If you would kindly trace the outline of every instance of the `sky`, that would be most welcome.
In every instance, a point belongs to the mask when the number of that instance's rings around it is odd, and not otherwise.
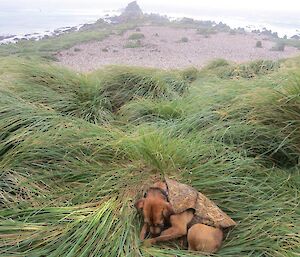
[[[298,12],[300,18],[300,0],[266,0],[268,1],[260,0],[181,0],[177,1],[149,0],[139,0],[138,3],[144,10],[157,12],[162,11],[186,11],[187,9],[196,11],[205,9],[220,10],[237,10],[241,11],[254,12],[258,10],[270,13],[271,12],[285,12],[285,13],[289,12],[293,13]],[[0,11],[6,9],[29,9],[36,8],[44,10],[47,9],[80,9],[82,8],[87,9],[120,8],[124,7],[131,0],[111,0],[107,1],[99,0],[0,0]]]

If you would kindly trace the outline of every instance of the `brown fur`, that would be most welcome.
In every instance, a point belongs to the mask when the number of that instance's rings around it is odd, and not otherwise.
[[[187,239],[188,241],[189,246],[189,250],[205,252],[214,253],[218,251],[221,246],[223,238],[223,233],[221,229],[217,228],[216,228],[202,224],[194,224],[188,231]]]
[[[137,209],[141,210],[143,214],[144,222],[140,235],[140,239],[144,240],[149,231],[153,238],[144,241],[144,245],[149,245],[157,243],[157,242],[166,241],[182,237],[187,235],[187,238],[190,250],[194,250],[212,253],[216,252],[221,247],[223,236],[223,232],[219,229],[202,224],[194,224],[188,231],[187,226],[194,216],[194,210],[190,209],[178,214],[174,214],[172,207],[160,190],[150,189],[148,192],[146,197],[137,201],[135,205]],[[153,187],[158,187],[166,191],[167,189],[166,184],[162,182],[158,182],[153,185]],[[163,230],[167,223],[171,223],[168,229]]]
[[[141,210],[143,214],[144,220],[144,224],[140,234],[140,239],[143,240],[145,239],[147,233],[150,232],[153,237],[159,235],[166,224],[170,216],[173,212],[172,208],[169,202],[165,198],[159,190],[151,189],[147,192],[147,197],[141,199],[137,201],[135,205],[137,209]],[[154,187],[158,187],[155,183]],[[166,189],[161,188],[164,190]]]

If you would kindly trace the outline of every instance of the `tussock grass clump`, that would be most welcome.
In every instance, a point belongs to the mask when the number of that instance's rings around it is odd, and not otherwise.
[[[169,71],[167,72],[162,72],[160,76],[161,76],[161,81],[162,81],[167,84],[170,89],[172,90],[172,95],[175,91],[175,97],[177,97],[177,95],[182,96],[186,93],[187,93],[191,82],[191,80],[184,76],[185,75],[181,72],[175,71]]]
[[[279,61],[263,60],[258,60],[243,64],[231,64],[227,61],[223,59],[218,59],[210,62],[204,69],[204,71],[207,71],[213,74],[215,74],[219,77],[223,79],[236,79],[240,78],[251,79],[261,75],[267,74],[278,70],[280,66]]]
[[[210,37],[209,36],[217,33],[217,30],[215,28],[211,27],[205,28],[207,27],[203,27],[201,28],[197,28],[196,33],[202,35],[206,37]]]
[[[180,43],[186,43],[190,40],[186,37],[182,37],[181,39],[176,42]]]
[[[222,78],[242,78],[251,79],[257,76],[262,75],[278,70],[279,66],[279,62],[275,61],[267,60],[257,60],[259,61],[255,61],[245,64],[236,65],[228,66],[225,69],[223,65],[223,67],[217,70],[217,74]]]
[[[142,40],[131,40],[127,42],[124,46],[124,48],[138,48],[143,46],[142,42],[140,41]]]
[[[236,123],[238,124],[231,123],[230,127],[220,128],[218,130],[213,136],[215,139],[219,140],[225,144],[231,146],[236,147],[238,152],[239,150],[243,156],[256,158],[256,160],[264,165],[271,165],[285,166],[289,167],[294,166],[298,163],[298,155],[297,150],[289,139],[286,138],[276,127],[270,126],[246,124]]]
[[[279,42],[275,42],[277,43],[269,50],[274,51],[282,51],[280,52],[284,51],[285,47],[286,44],[282,41],[277,41]]]
[[[254,118],[263,124],[270,127],[273,126],[277,128],[283,136],[284,138],[282,141],[281,145],[284,145],[288,143],[294,148],[294,163],[299,163],[300,145],[300,129],[299,131],[300,123],[300,74],[298,73],[290,74],[289,79],[281,89],[276,91],[270,92],[270,97],[264,99],[260,101],[258,106],[254,106],[254,110],[251,112],[250,117]]]
[[[180,105],[180,102],[176,101],[156,101],[149,99],[143,99],[136,101],[130,102],[127,104],[123,105],[118,113],[124,119],[127,121],[139,123],[149,121],[147,122],[152,122],[160,120],[171,120],[180,118],[183,114],[183,111]]]
[[[13,148],[17,145],[24,140],[24,138],[30,134],[40,131],[44,132],[51,128],[55,124],[59,124],[60,118],[56,113],[48,109],[42,107],[38,107],[32,104],[27,103],[23,100],[9,93],[1,90],[0,107],[1,120],[0,129],[0,137],[1,141],[0,144],[1,148],[0,153],[0,158],[8,151]]]
[[[136,40],[145,38],[145,35],[142,33],[135,33],[131,34],[128,38],[130,40]]]
[[[22,98],[30,102],[45,106],[59,112],[64,115],[68,115],[82,118],[93,123],[104,123],[110,121],[112,118],[110,101],[99,93],[99,87],[100,85],[96,78],[88,77],[60,67],[46,64],[35,64],[27,62],[23,64],[19,70],[19,78],[13,87],[13,90]]]
[[[1,131],[0,136],[1,140],[0,147],[1,145],[0,158],[11,150],[15,150],[16,147],[31,135],[36,135],[40,133],[41,139],[37,141],[40,143],[46,138],[49,142],[45,142],[40,146],[43,147],[48,143],[53,144],[55,136],[61,137],[59,130],[63,129],[74,128],[74,133],[78,133],[86,127],[92,126],[90,123],[82,119],[66,116],[62,116],[58,113],[48,108],[47,108],[27,102],[19,98],[16,98],[4,92],[0,100],[1,107],[0,109],[2,121],[0,125]],[[53,133],[49,135],[49,138],[46,137],[46,133],[50,133],[51,130]],[[32,147],[32,143],[28,144],[29,148]],[[70,137],[70,141],[76,140],[76,138],[72,139]],[[77,122],[80,125],[75,126]],[[81,126],[80,124],[85,124]]]
[[[209,63],[208,64],[206,67],[206,69],[210,69],[209,70],[218,68],[220,67],[229,66],[230,64],[227,60],[223,59],[218,59],[214,60]]]
[[[258,88],[247,94],[237,97],[234,104],[229,108],[228,107],[223,110],[226,114],[226,123],[225,127],[219,128],[216,137],[220,139],[225,143],[231,145],[235,145],[244,151],[243,154],[257,158],[257,160],[274,165],[291,167],[299,165],[299,158],[300,150],[299,143],[300,136],[298,127],[299,127],[299,74],[290,75],[288,80],[280,90],[276,90],[269,88],[264,89]]]
[[[257,47],[255,48],[262,48],[262,42],[261,41],[257,41],[255,46]]]
[[[106,70],[101,82],[102,86],[101,90],[101,94],[110,99],[114,111],[116,110],[129,101],[140,98],[161,99],[171,99],[185,92],[188,87],[188,82],[180,78],[180,76],[173,72],[162,72],[155,69],[145,68],[123,67],[113,66]]]
[[[68,124],[58,124],[52,123],[52,126],[46,131],[37,130],[29,136],[24,139],[21,144],[16,145],[13,151],[8,151],[5,157],[7,161],[4,166],[14,169],[18,169],[21,162],[23,168],[27,168],[31,172],[36,168],[40,168],[39,165],[46,165],[41,169],[48,170],[64,171],[61,175],[65,183],[68,179],[68,172],[75,173],[78,171],[71,171],[72,161],[77,162],[76,157],[83,162],[89,162],[108,163],[122,159],[124,153],[118,147],[116,141],[123,134],[117,130],[106,128],[101,128],[88,123],[77,124],[73,121]],[[53,172],[53,177],[59,178],[59,173]],[[16,132],[18,134],[23,131],[20,130]],[[17,151],[18,156],[14,155]]]
[[[206,137],[198,134],[189,135],[182,139],[179,134],[175,135],[170,127],[156,127],[155,124],[148,126],[141,124],[132,135],[123,141],[122,144],[124,148],[132,160],[141,161],[151,170],[158,171],[162,174],[166,174],[191,168],[203,161],[210,156],[216,157],[221,153],[223,149],[219,144],[215,145],[206,141]]]
[[[183,79],[188,81],[191,82],[195,81],[197,78],[199,74],[199,71],[194,67],[190,67],[185,69],[181,71],[180,72],[180,73]]]

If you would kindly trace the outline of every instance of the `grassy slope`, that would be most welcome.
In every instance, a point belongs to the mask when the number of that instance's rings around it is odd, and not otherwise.
[[[300,175],[299,171],[300,135],[300,88],[299,59],[288,60],[282,63],[280,69],[271,63],[259,63],[242,66],[231,66],[219,60],[199,72],[193,70],[165,72],[152,69],[114,67],[89,74],[77,74],[71,71],[44,63],[14,58],[1,58],[0,64],[0,252],[3,256],[200,256],[181,249],[173,242],[149,248],[143,247],[138,239],[140,219],[132,205],[143,186],[151,179],[166,175],[190,184],[213,200],[237,222],[238,226],[229,233],[218,256],[299,256],[299,201]]]

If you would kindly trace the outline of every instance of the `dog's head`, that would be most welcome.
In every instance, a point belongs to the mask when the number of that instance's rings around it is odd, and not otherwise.
[[[160,197],[144,197],[139,200],[135,203],[135,207],[143,213],[144,222],[148,227],[149,232],[150,231],[151,235],[156,236],[160,234],[168,221],[169,218],[174,212],[170,203],[164,199]]]

